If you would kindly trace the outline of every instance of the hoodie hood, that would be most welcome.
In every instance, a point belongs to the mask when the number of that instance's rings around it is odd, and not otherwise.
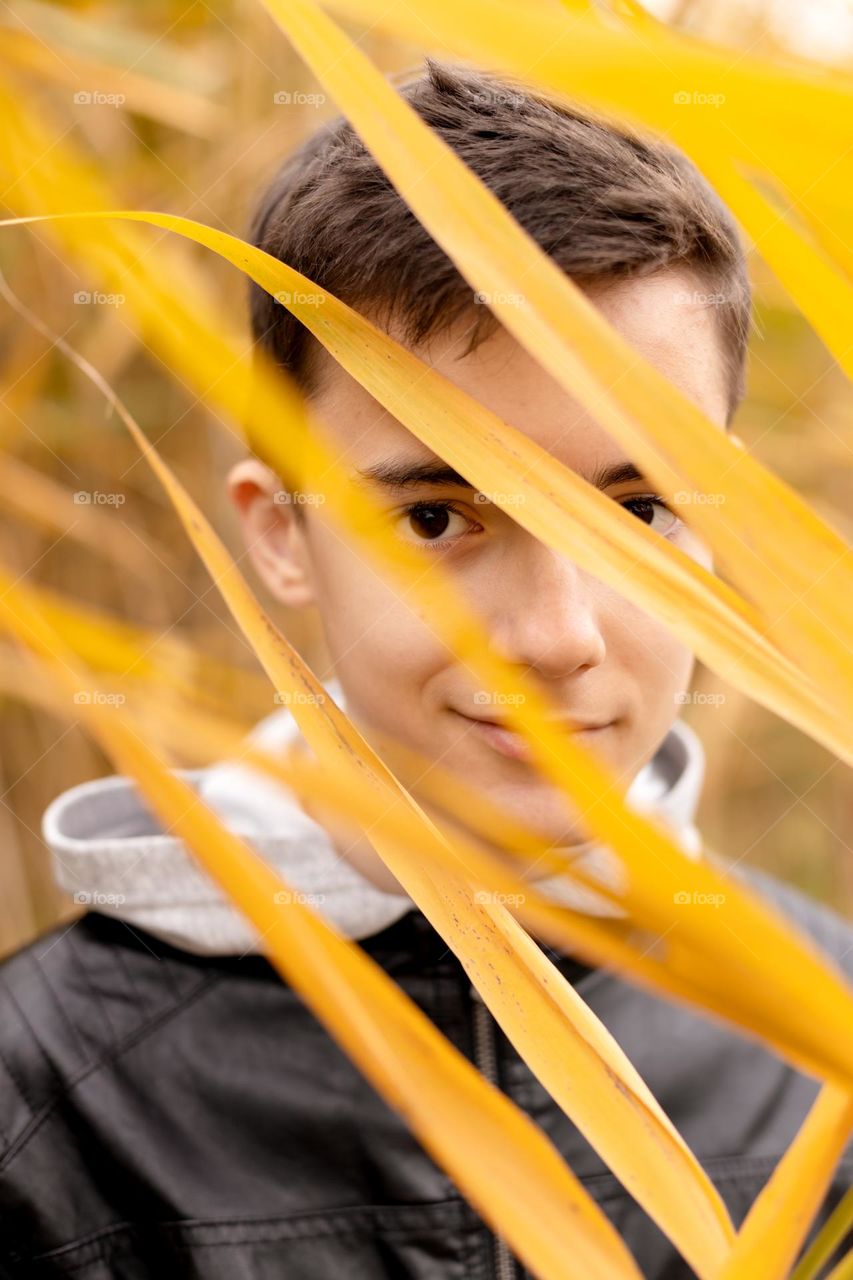
[[[138,927],[175,946],[198,954],[241,955],[262,950],[255,930],[196,861],[182,840],[169,835],[151,813],[132,778],[116,775],[78,785],[60,794],[47,808],[42,818],[42,835],[50,850],[55,880],[78,903]],[[225,760],[203,768],[174,770],[237,836],[243,837],[286,881],[290,889],[347,938],[361,939],[388,927],[416,905],[407,895],[387,892],[375,886],[339,855],[324,828],[304,812],[291,790],[241,764]],[[660,819],[690,857],[700,858],[703,844],[693,821],[704,777],[705,759],[701,742],[687,724],[676,719],[655,754],[634,779],[624,799],[632,808]],[[555,900],[593,915],[625,914],[600,895],[558,876],[536,881],[537,888]],[[259,721],[247,738],[253,745],[275,749],[300,739],[298,723],[286,707]],[[607,847],[589,841],[575,859],[604,884],[616,884],[621,867]],[[338,681],[328,681],[326,691],[345,712],[345,699]]]

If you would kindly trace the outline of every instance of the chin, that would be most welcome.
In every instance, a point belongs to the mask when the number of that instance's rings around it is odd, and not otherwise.
[[[519,823],[531,829],[547,844],[569,845],[587,842],[592,836],[583,825],[580,817],[568,798],[555,791],[552,785],[537,778],[525,783],[520,783],[483,788],[489,799]]]

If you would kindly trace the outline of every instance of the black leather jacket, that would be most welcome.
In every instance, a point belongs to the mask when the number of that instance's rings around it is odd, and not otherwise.
[[[339,1280],[509,1280],[526,1274],[262,956],[203,958],[171,947],[104,915],[89,912],[70,928],[56,929],[0,965],[0,1277],[74,1277],[78,1280]],[[752,1041],[690,1011],[654,998],[609,974],[550,954],[615,1036],[715,1181],[737,1225],[806,1116],[818,1086]],[[649,1280],[672,1280],[694,1274],[532,1076],[473,993],[460,965],[419,911],[360,943],[452,1040],[540,1124],[617,1227]],[[775,879],[750,871],[747,875],[849,972],[853,972],[853,927]],[[847,1147],[818,1221],[822,1223],[853,1177],[853,1143]]]

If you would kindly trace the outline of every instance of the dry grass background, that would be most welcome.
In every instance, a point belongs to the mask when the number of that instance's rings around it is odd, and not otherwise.
[[[7,35],[0,68],[13,65],[20,90],[46,107],[107,176],[124,207],[174,211],[244,235],[254,196],[282,157],[335,111],[331,103],[274,103],[276,92],[314,94],[318,88],[261,11],[251,4],[97,3],[61,6],[61,22],[48,6],[27,1],[0,12],[0,36]],[[255,674],[258,670],[154,479],[120,424],[106,416],[102,399],[47,341],[0,301],[0,429],[4,454],[67,491],[121,492],[126,501],[109,514],[111,537],[88,546],[63,529],[62,500],[54,489],[36,509],[31,497],[20,504],[21,473],[0,469],[4,496],[0,554],[23,578],[167,637],[180,636],[205,654]],[[853,914],[853,789],[844,766],[823,749],[705,671],[697,671],[696,700],[682,712],[706,743],[707,779],[698,819],[707,843],[730,858],[766,867],[849,915]],[[225,431],[139,342],[123,306],[76,304],[74,293],[96,287],[59,258],[48,237],[37,229],[4,231],[0,239],[0,266],[9,285],[46,323],[92,361],[115,387],[240,560],[241,544],[223,489],[223,473],[243,451],[236,430]],[[763,265],[755,260],[757,303],[748,396],[734,427],[758,458],[797,489],[817,511],[849,536],[853,519],[849,385]],[[39,827],[43,809],[61,790],[110,770],[80,727],[19,700],[9,680],[0,691],[2,727],[0,762],[0,955],[78,911],[54,886]],[[797,40],[763,3],[714,3],[676,5],[670,22],[741,46],[792,53]],[[142,112],[74,102],[75,91],[117,92],[133,76],[166,76],[218,104],[195,133]],[[262,591],[260,597],[322,678],[325,660],[314,621],[274,606]],[[188,248],[212,291],[235,311],[243,307],[244,280],[210,256]],[[365,51],[387,72],[417,64],[422,51],[349,27]],[[273,709],[264,680],[234,712],[250,722]],[[14,190],[2,193],[2,217],[15,215]],[[121,545],[136,563],[133,571],[110,556]],[[211,690],[228,706],[234,690],[225,682]]]

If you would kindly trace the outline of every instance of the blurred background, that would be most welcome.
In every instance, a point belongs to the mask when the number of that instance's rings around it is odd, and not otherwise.
[[[254,3],[46,3],[20,0],[0,8],[0,83],[27,105],[54,148],[72,148],[110,188],[114,206],[176,212],[245,236],[253,200],[282,158],[335,111],[271,21]],[[123,644],[133,645],[177,681],[199,682],[212,702],[249,724],[272,711],[270,689],[137,448],[94,387],[6,298],[0,298],[0,482],[3,498],[0,557],[16,578],[50,593],[63,632],[85,646],[87,623],[103,614],[122,624],[115,632],[115,670],[141,676],[144,664],[123,659]],[[697,821],[709,848],[767,869],[853,916],[853,791],[846,768],[819,746],[699,667],[694,698],[682,711],[705,743],[708,775]],[[97,282],[63,255],[50,231],[38,227],[0,231],[0,266],[9,291],[93,364],[115,388],[218,530],[268,609],[271,603],[247,565],[223,486],[225,470],[244,453],[238,430],[215,417],[140,341],[122,295],[99,294]],[[849,538],[852,527],[851,388],[760,260],[752,258],[756,303],[748,397],[733,426],[748,447]],[[0,955],[80,911],[54,886],[39,824],[45,807],[61,790],[113,770],[79,724],[17,694],[27,671],[13,648],[0,641]],[[662,0],[648,8],[668,24],[731,47],[853,71],[853,8],[842,0]],[[182,243],[174,249],[192,268],[211,305],[244,325],[244,277],[212,256]],[[417,67],[424,51],[350,24],[346,29],[383,71]],[[274,607],[272,616],[323,678],[323,650],[312,618]],[[0,217],[22,215],[22,186],[3,180]],[[120,495],[109,504],[74,501],[80,493]],[[149,227],[152,245],[168,237]]]

